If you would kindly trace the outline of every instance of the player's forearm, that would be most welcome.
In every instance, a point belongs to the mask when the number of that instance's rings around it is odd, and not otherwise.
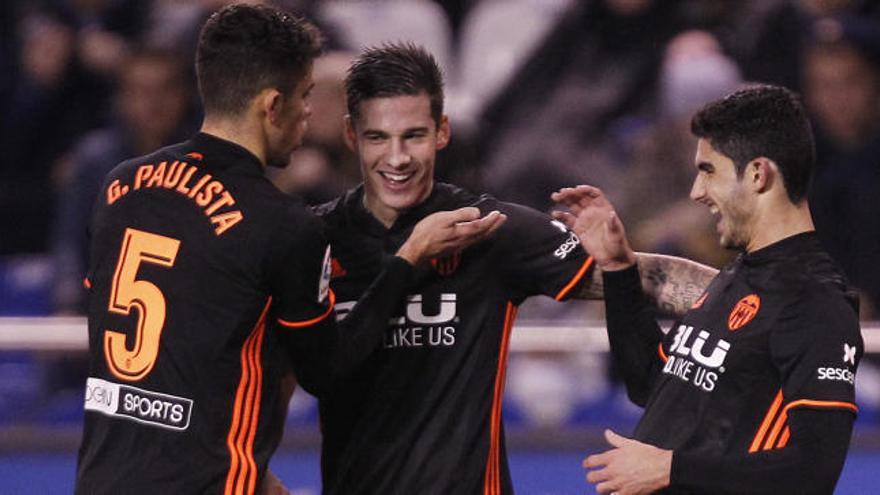
[[[773,495],[783,493],[814,494],[832,494],[845,460],[854,418],[849,412],[840,411],[802,410],[793,415],[798,418],[790,417],[791,439],[786,447],[756,453],[722,457],[713,457],[701,452],[674,452],[671,479],[672,487],[700,493]]]
[[[630,399],[635,403],[642,406],[646,403],[660,363],[658,348],[663,335],[654,317],[654,310],[640,286],[638,268],[632,267],[626,270],[604,273],[603,280],[607,289],[605,302],[607,327],[611,351],[614,364],[624,379]]]
[[[349,374],[380,346],[389,322],[395,311],[406,299],[414,274],[415,268],[401,257],[396,256],[389,258],[381,272],[345,318],[338,323],[336,344],[332,358],[334,375],[340,377]]]
[[[717,269],[686,259],[678,257],[651,253],[637,253],[638,262],[643,290],[660,311],[670,316],[680,316],[689,310],[706,289],[711,281],[718,273]]]
[[[336,322],[331,316],[307,329],[286,334],[288,349],[296,376],[300,385],[311,394],[320,397],[332,392],[340,381],[344,379],[360,366],[380,345],[390,319],[401,302],[405,300],[414,272],[414,267],[400,257],[393,257],[388,260],[378,276],[343,320]]]
[[[717,269],[683,258],[651,253],[637,253],[637,257],[643,290],[652,302],[663,314],[671,316],[682,316],[702,294],[709,283],[718,273]],[[581,299],[593,300],[605,298],[605,285],[603,279],[603,270],[596,265],[588,283],[583,284],[574,297]]]

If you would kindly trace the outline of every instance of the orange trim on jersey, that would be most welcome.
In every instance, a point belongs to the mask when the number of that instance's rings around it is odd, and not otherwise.
[[[237,477],[239,470],[239,466],[242,462],[243,452],[238,443],[239,431],[241,425],[244,397],[249,391],[250,373],[251,371],[247,357],[251,349],[252,339],[252,335],[246,340],[242,349],[241,364],[241,378],[237,388],[232,420],[229,433],[227,437],[227,445],[230,455],[230,467],[227,475],[224,495],[230,495],[237,494],[242,492],[241,487],[237,486]]]
[[[241,358],[246,361],[249,377],[245,394],[245,399],[241,416],[242,420],[235,439],[235,447],[239,458],[240,466],[234,481],[234,486],[237,494],[248,493],[245,488],[251,471],[251,460],[245,444],[246,436],[250,430],[253,410],[256,379],[256,375],[254,367],[253,356],[256,340],[251,337],[249,340],[249,351]],[[242,366],[246,365],[243,361]]]
[[[191,152],[185,155],[186,156],[201,161],[204,157],[202,153],[196,152]]]
[[[789,425],[787,425],[788,411],[798,407],[809,407],[831,409],[846,409],[858,413],[858,408],[854,403],[835,401],[824,401],[805,399],[794,401],[784,406],[777,416],[776,415],[782,402],[782,392],[780,389],[749,449],[749,453],[754,453],[760,450],[768,450],[784,448],[790,439],[791,434]],[[774,426],[767,436],[767,430],[772,422]]]
[[[788,404],[785,408],[784,412],[797,407],[809,407],[839,409],[848,409],[855,413],[858,413],[858,408],[856,404],[848,402],[836,401],[825,401],[805,399],[801,399]]]
[[[484,495],[498,495],[501,491],[500,468],[500,444],[502,399],[506,373],[506,365],[510,335],[517,312],[517,307],[508,301],[506,309],[499,355],[490,420],[490,442],[484,481]]]
[[[89,278],[87,277],[85,277],[82,282],[83,287],[86,289],[90,289],[92,288],[92,284]]]
[[[291,328],[301,328],[313,325],[323,320],[332,313],[335,305],[335,294],[331,289],[329,292],[329,306],[325,312],[319,316],[305,321],[295,322],[288,321],[278,318],[277,322],[286,327]]]
[[[782,433],[782,434],[779,441],[776,446],[777,450],[785,447],[790,437],[790,428],[791,427],[787,426],[786,427]]]
[[[785,426],[787,421],[787,407],[785,407],[777,418],[763,445],[763,450],[772,450],[776,443],[777,439]]]
[[[261,354],[267,314],[272,300],[270,296],[256,325],[242,346],[241,355],[241,377],[236,392],[231,425],[226,441],[230,457],[230,467],[227,474],[224,495],[236,495],[254,492],[258,473],[253,454],[253,445],[259,419],[259,413],[262,394],[262,375]]]
[[[662,342],[658,344],[658,353],[661,359],[664,363],[668,361],[668,357],[664,351]]]
[[[830,409],[848,409],[858,413],[858,407],[853,403],[833,401],[823,401],[804,399],[787,404],[783,409],[770,435],[764,445],[764,450],[770,450],[774,448],[774,443],[776,443],[776,448],[780,448],[787,444],[790,436],[790,428],[786,425],[788,413],[790,409],[798,407],[814,407]],[[783,426],[785,426],[785,429],[777,444],[776,440]]]
[[[561,301],[568,293],[583,277],[586,272],[593,262],[593,257],[589,256],[585,261],[579,270],[575,275],[563,289],[553,298],[557,301]]]
[[[248,485],[246,493],[255,493],[258,472],[256,462],[254,458],[254,442],[259,420],[262,393],[263,373],[260,351],[262,347],[263,339],[265,332],[265,325],[264,323],[257,338],[256,347],[257,352],[251,356],[253,360],[256,373],[256,389],[255,400],[251,416],[249,433],[246,439],[245,448],[248,462],[252,476],[248,476]]]
[[[783,401],[782,391],[780,390],[777,394],[763,420],[748,450],[749,453],[754,453],[758,451],[765,436]]]

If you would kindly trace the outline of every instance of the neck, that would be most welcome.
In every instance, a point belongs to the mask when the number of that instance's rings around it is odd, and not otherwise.
[[[797,204],[791,204],[787,198],[763,209],[757,216],[753,226],[753,237],[746,248],[746,252],[753,252],[781,240],[798,234],[816,230],[810,214],[808,202],[804,200]]]
[[[266,162],[266,145],[256,125],[244,119],[235,119],[214,117],[212,118],[206,117],[200,129],[201,132],[232,142],[246,149],[256,156],[265,168]]]
[[[390,228],[400,215],[402,212],[392,208],[384,206],[370,200],[369,196],[365,193],[363,197],[363,205],[371,214],[375,218],[386,228]]]
[[[136,136],[134,139],[135,152],[139,155],[146,154],[161,147],[165,141],[163,138],[152,136]]]

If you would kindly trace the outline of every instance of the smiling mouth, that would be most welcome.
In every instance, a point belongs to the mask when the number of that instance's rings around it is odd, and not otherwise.
[[[414,172],[404,173],[379,172],[380,175],[389,182],[393,184],[404,184],[408,182],[415,174]]]

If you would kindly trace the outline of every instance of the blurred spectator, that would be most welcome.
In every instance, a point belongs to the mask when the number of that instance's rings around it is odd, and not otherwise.
[[[8,213],[0,218],[0,255],[45,251],[48,227],[54,200],[51,170],[54,162],[69,146],[80,132],[96,125],[100,97],[90,90],[91,83],[74,56],[75,30],[57,18],[43,13],[28,14],[20,24],[19,69],[13,79],[0,125],[0,147],[3,151],[0,161],[0,209]]]
[[[310,204],[319,204],[330,200],[340,195],[346,190],[360,183],[361,175],[357,158],[347,147],[343,138],[343,123],[347,110],[345,102],[344,79],[352,58],[351,53],[338,51],[328,53],[315,61],[313,72],[314,86],[310,98],[312,114],[302,147],[291,154],[291,165],[283,169],[270,168],[266,172],[275,185],[283,191],[301,196]]]
[[[633,226],[631,236],[635,249],[679,255],[718,267],[729,261],[731,254],[719,248],[713,219],[706,209],[688,198],[695,175],[693,151],[697,140],[690,132],[691,117],[703,104],[736,90],[742,82],[738,67],[722,52],[718,41],[706,31],[689,31],[676,36],[667,47],[659,77],[657,117],[644,138],[636,141],[619,214]]]
[[[195,122],[189,118],[192,104],[188,81],[184,77],[187,72],[173,53],[156,49],[144,49],[135,52],[122,64],[119,73],[119,85],[115,95],[116,117],[111,125],[88,134],[75,144],[64,175],[67,179],[63,185],[53,227],[52,250],[57,278],[53,288],[55,310],[60,313],[82,313],[84,292],[81,287],[88,250],[86,231],[92,207],[104,177],[115,165],[125,159],[143,154],[179,140],[194,131]]]
[[[734,49],[736,57],[743,69],[746,79],[782,85],[797,91],[801,91],[804,50],[810,39],[813,23],[820,18],[845,15],[877,19],[880,12],[880,2],[873,0],[768,0],[763,3],[765,11],[759,20],[753,21],[749,27],[755,35],[748,45]]]
[[[807,47],[803,55],[804,62],[803,83],[805,101],[813,116],[817,140],[817,168],[812,190],[811,208],[819,235],[829,252],[840,263],[853,285],[863,290],[863,318],[877,318],[880,305],[880,186],[880,22],[852,17],[844,17],[836,20],[826,19],[816,25],[815,42]]]
[[[147,27],[147,21],[152,8],[152,2],[141,0],[55,0],[57,4],[73,18],[78,30],[77,50],[84,65],[92,72],[112,79],[116,71],[125,58],[132,44],[137,42]]]
[[[0,114],[5,114],[5,105],[9,100],[9,93],[12,85],[15,66],[15,60],[17,56],[16,31],[16,22],[18,6],[17,2],[0,2]]]
[[[478,163],[484,163],[482,180],[487,188],[501,198],[543,209],[550,206],[549,193],[560,187],[581,183],[591,183],[603,188],[610,197],[620,197],[628,166],[626,152],[632,139],[651,118],[655,101],[657,78],[663,51],[669,39],[680,30],[680,1],[626,0],[603,0],[590,2],[576,2],[561,17],[552,34],[536,52],[508,87],[485,112],[477,142],[482,149]]]
[[[0,149],[4,150],[0,163],[0,208],[9,213],[0,222],[0,255],[43,252],[47,249],[48,232],[55,196],[52,172],[56,162],[78,137],[100,123],[105,115],[105,103],[112,71],[125,54],[128,38],[138,35],[142,14],[149,9],[149,2],[97,0],[59,0],[19,4],[17,67],[6,91],[0,134]]]
[[[450,78],[451,85],[447,90],[448,112],[457,137],[471,138],[476,130],[477,120],[486,107],[510,81],[558,23],[561,15],[569,10],[575,0],[482,0],[475,3],[464,18],[457,41],[456,75]]]
[[[358,1],[338,0],[327,0],[315,3],[314,16],[322,23],[318,25],[323,29],[331,26],[338,35],[342,48],[357,53],[366,47],[376,46],[389,41],[411,41],[424,47],[435,56],[442,70],[448,74],[452,69],[451,51],[452,47],[452,33],[449,20],[445,10],[431,0],[362,0]]]

